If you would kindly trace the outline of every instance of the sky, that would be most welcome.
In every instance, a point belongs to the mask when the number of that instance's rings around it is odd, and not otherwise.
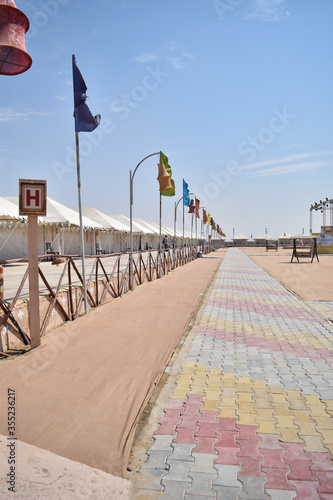
[[[273,238],[284,233],[297,234],[309,231],[309,206],[326,198],[333,198],[333,138],[332,121],[333,99],[333,4],[332,0],[93,0],[16,0],[16,5],[30,19],[30,28],[26,35],[26,48],[33,60],[31,68],[20,76],[0,76],[0,164],[1,196],[18,195],[18,179],[46,179],[49,197],[69,207],[78,207],[73,106],[72,53],[76,55],[76,61],[87,85],[87,102],[92,113],[101,115],[101,123],[94,132],[79,132],[83,206],[92,206],[107,214],[129,214],[129,175],[143,158],[161,150],[168,157],[176,187],[176,196],[162,198],[162,223],[173,227],[175,204],[183,195],[182,187],[183,179],[189,184],[189,189],[222,228],[228,239],[239,233],[254,237],[266,232]],[[133,216],[155,222],[159,221],[158,154],[142,162],[134,177]],[[322,214],[314,212],[313,231],[320,231]],[[177,228],[182,226],[182,201],[177,209]],[[190,227],[191,215],[185,214],[186,228]]]

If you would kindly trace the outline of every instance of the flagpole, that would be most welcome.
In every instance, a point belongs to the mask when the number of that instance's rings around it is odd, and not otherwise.
[[[82,265],[83,291],[84,297],[85,313],[86,315],[88,311],[87,302],[87,289],[86,285],[85,262],[85,250],[83,228],[82,212],[81,195],[81,182],[80,167],[79,144],[79,133],[75,130],[76,151],[77,167],[77,173],[78,195],[79,212],[80,230],[81,243]]]
[[[161,253],[162,247],[162,236],[161,232],[162,214],[162,195],[160,190],[160,212],[159,216],[160,220],[159,221],[160,226],[159,237],[159,245],[160,261],[159,266],[160,270],[159,277],[161,277],[161,259],[162,251]]]

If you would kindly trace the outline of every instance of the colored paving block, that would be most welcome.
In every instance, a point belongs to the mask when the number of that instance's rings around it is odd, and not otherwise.
[[[199,420],[197,424],[199,428],[198,431],[195,432],[195,436],[212,437],[217,437],[216,429],[218,425],[218,422],[213,423],[207,422],[202,422],[202,420]]]
[[[237,458],[239,459],[241,466],[240,465],[241,468],[239,474],[240,476],[261,477],[265,477],[265,475],[262,470],[261,463],[263,458],[262,457],[257,457],[241,456],[237,453]]]
[[[320,433],[323,437],[322,441],[324,445],[325,444],[333,444],[333,430],[322,429],[320,432]]]
[[[280,438],[281,442],[299,443],[303,443],[304,441],[304,436],[300,437],[296,429],[281,428],[281,427],[277,430],[280,432],[281,436]]]
[[[238,480],[238,475],[240,468],[240,466],[215,464],[215,468],[217,471],[218,476],[213,482],[213,490],[215,486],[236,487],[238,488],[241,487],[241,483]]]
[[[232,447],[239,448],[239,444],[237,444],[236,439],[238,435],[238,431],[223,431],[219,430],[218,433],[218,439],[216,443],[215,442],[215,446],[224,447]]]
[[[294,487],[297,493],[297,499],[308,500],[317,500],[320,498],[317,490],[318,484],[318,482],[302,481],[297,481],[291,480],[290,483],[291,486]]]
[[[236,407],[234,408],[223,407],[220,412],[218,416],[219,418],[224,419],[238,419],[237,415],[236,414]]]
[[[205,453],[216,454],[216,449],[215,451],[214,446],[218,439],[217,438],[205,437],[196,437],[195,439],[196,443],[196,447],[193,450],[194,453]]]
[[[255,426],[257,425],[256,418],[256,414],[254,413],[241,413],[236,410],[237,415],[239,416],[238,423],[240,425],[244,425]]]
[[[276,426],[276,421],[270,420],[257,420],[256,422],[258,425],[258,433],[267,434],[280,434],[281,430],[281,428],[278,429]]]
[[[203,399],[203,403],[202,411],[217,411],[219,408],[219,403],[220,403],[219,399]]]
[[[234,465],[240,466],[240,462],[238,458],[237,459],[237,454],[240,448],[232,447],[217,446],[215,443],[215,449],[217,452],[217,457],[215,460],[216,465],[217,464]]]
[[[216,431],[219,435],[220,431],[227,430],[237,430],[236,427],[236,423],[238,419],[234,418],[223,418],[219,417],[217,418],[218,422],[218,426],[216,430]]]
[[[238,478],[241,483],[242,483],[243,487],[243,491],[239,493],[238,499],[241,500],[245,499],[252,500],[270,500],[270,498],[264,491],[264,486],[266,483],[266,478],[262,477],[248,477],[239,475]]]
[[[258,447],[260,449],[266,449],[277,450],[277,449],[281,450],[285,449],[280,445],[282,444],[279,439],[280,439],[280,434],[262,434],[258,433],[258,437],[259,437],[261,441]]]
[[[294,416],[280,415],[275,414],[274,416],[277,421],[276,426],[278,428],[282,428],[297,429],[298,427],[294,422]]]
[[[192,483],[190,488],[186,490],[186,494],[191,498],[190,495],[196,498],[204,495],[207,498],[216,498],[216,493],[212,489],[212,483],[216,478],[216,473],[211,474],[196,472],[190,472],[190,476],[192,480]]]
[[[262,463],[262,467],[273,468],[289,469],[288,465],[285,463],[283,459],[284,453],[283,449],[268,449],[260,448],[260,452],[262,453],[263,459]]]
[[[310,460],[311,461],[310,470],[315,472],[316,471],[333,471],[333,461],[330,453],[313,453],[307,452],[306,455]]]
[[[309,467],[311,463],[310,460],[306,461],[305,460],[289,459],[285,459],[285,462],[289,465],[290,471],[287,476],[289,481],[290,480],[311,481],[315,481],[316,479],[310,471]]]
[[[328,450],[323,446],[322,439],[318,436],[308,436],[302,435],[302,439],[303,439],[305,443],[305,447],[304,449],[305,451],[314,452],[325,452]]]
[[[245,439],[236,442],[239,444],[239,450],[237,456],[240,457],[244,457],[249,456],[247,457],[261,458],[262,460],[262,453],[259,451],[258,446],[259,442],[260,444],[260,439],[254,440],[243,440]]]
[[[293,490],[296,489],[292,485],[287,479],[287,476],[289,469],[276,468],[272,468],[262,467],[262,472],[267,476],[267,481],[265,484],[265,489]]]
[[[178,428],[177,429],[177,438],[173,441],[176,443],[195,443],[195,440],[194,435],[195,431],[194,429]]]
[[[318,431],[317,431],[315,423],[311,422],[296,422],[299,428],[299,434],[301,438],[303,434],[304,435],[311,435],[315,436],[318,435]]]
[[[257,420],[273,420],[276,418],[274,414],[275,413],[274,410],[265,408],[256,408],[256,416]]]
[[[318,485],[317,491],[320,493],[333,494],[333,472],[331,471],[316,471],[314,473],[316,477],[316,478],[319,482],[319,487]]]
[[[328,416],[324,417],[320,417],[316,416],[312,418],[315,423],[316,427],[318,430],[323,429],[333,430],[333,419]]]

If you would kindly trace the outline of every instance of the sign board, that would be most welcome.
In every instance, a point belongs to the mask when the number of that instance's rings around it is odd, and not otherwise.
[[[19,179],[19,215],[30,216],[28,215],[46,216],[46,202],[47,198],[46,193],[46,180],[41,180]]]

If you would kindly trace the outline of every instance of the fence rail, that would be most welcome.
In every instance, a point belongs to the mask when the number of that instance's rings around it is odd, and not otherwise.
[[[64,322],[76,320],[84,309],[83,278],[77,262],[73,256],[60,256],[65,258],[62,271],[57,283],[51,283],[39,265],[39,275],[48,292],[40,297],[40,306],[41,316],[40,333],[42,337],[50,329]],[[130,254],[119,254],[101,255],[90,257],[93,262],[87,282],[87,304],[89,309],[94,308],[108,301],[121,296],[131,290],[130,275]],[[196,259],[199,251],[206,255],[211,249],[206,244],[199,247],[190,246],[158,251],[154,250],[142,252],[135,252],[133,256],[133,288],[162,277],[171,271]],[[27,344],[30,340],[29,335],[29,301],[25,300],[26,314],[24,313],[22,303],[17,303],[28,278],[28,267],[11,302],[0,302],[0,333],[5,329],[7,336],[7,350],[9,346],[8,333],[12,334],[10,339]],[[59,258],[59,255],[48,254],[48,258]],[[4,354],[1,340],[0,354]],[[51,321],[55,315],[56,319]]]

